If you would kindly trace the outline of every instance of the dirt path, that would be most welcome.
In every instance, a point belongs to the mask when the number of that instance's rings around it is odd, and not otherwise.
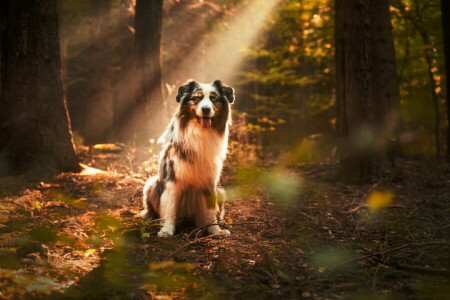
[[[153,222],[141,222],[135,215],[141,207],[141,189],[147,174],[156,166],[154,161],[139,160],[137,155],[131,158],[129,153],[112,154],[85,152],[85,162],[96,167],[109,166],[110,174],[65,174],[36,185],[24,185],[20,178],[11,178],[1,197],[3,223],[1,229],[0,290],[2,298],[76,298],[163,299],[167,297],[183,299],[288,299],[447,299],[450,292],[450,245],[449,241],[450,219],[450,184],[448,170],[428,167],[416,162],[404,162],[398,174],[392,174],[376,185],[360,187],[344,185],[334,180],[335,166],[330,164],[292,166],[284,170],[283,182],[291,182],[292,177],[302,182],[286,202],[282,197],[290,187],[280,182],[271,185],[273,177],[254,175],[273,172],[271,167],[262,167],[250,176],[255,182],[243,181],[246,193],[234,193],[237,178],[243,178],[239,171],[228,169],[224,181],[232,196],[227,206],[225,225],[233,234],[228,237],[207,237],[199,230],[185,225],[173,238],[157,238],[158,225]]]

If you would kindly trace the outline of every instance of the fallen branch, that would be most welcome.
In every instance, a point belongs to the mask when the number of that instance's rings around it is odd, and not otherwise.
[[[423,274],[430,275],[435,275],[439,276],[450,277],[450,270],[436,269],[425,267],[412,265],[400,264],[393,265],[396,269],[410,271]]]
[[[231,229],[229,228],[236,225],[245,225],[258,224],[263,224],[267,225],[267,222],[240,222],[236,223],[229,224],[219,223],[212,223],[205,226],[201,228],[197,228],[192,231],[188,234],[188,240],[194,232],[195,234],[196,232],[195,239],[197,239],[197,236],[210,226],[212,226],[216,225],[221,226],[227,229]]]
[[[178,248],[178,249],[171,253],[162,260],[165,261],[172,257],[173,256],[178,253],[183,249],[189,246],[198,242],[203,241],[215,236],[224,236],[219,233],[217,234],[209,235],[204,237],[198,238],[194,240],[189,242]]]
[[[319,223],[319,221],[312,217],[302,211],[299,211],[299,213],[313,221],[317,226],[317,223]]]
[[[337,265],[341,265],[350,263],[368,258],[375,256],[397,251],[407,247],[415,246],[430,245],[445,245],[450,247],[450,243],[446,242],[425,242],[421,243],[410,243],[406,244],[396,247],[376,252],[356,258],[348,260]]]
[[[201,241],[205,240],[214,236],[220,236],[223,234],[217,233],[219,234],[209,235],[204,237],[198,238],[185,244],[170,254],[166,257],[165,257],[163,261],[167,260],[179,252],[183,249],[191,245]],[[203,231],[205,229],[210,226],[217,225],[224,226],[222,227],[228,228],[227,225],[230,226],[238,225],[257,224],[267,224],[264,222],[242,222],[240,223],[227,224],[223,224],[215,223],[206,225],[205,227],[200,229],[199,232]]]

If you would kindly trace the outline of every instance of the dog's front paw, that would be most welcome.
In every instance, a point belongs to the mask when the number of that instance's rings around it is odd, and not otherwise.
[[[139,213],[139,217],[142,219],[144,219],[144,220],[149,218],[150,214],[149,210],[145,209],[143,211],[142,209]]]
[[[231,233],[229,230],[225,229],[223,230],[222,230],[216,234],[225,235],[230,235]]]
[[[163,227],[158,233],[158,237],[169,237],[174,235],[175,229],[174,227]]]
[[[218,226],[217,225],[213,225],[208,228],[209,234],[214,235],[230,235],[230,231],[226,229],[222,229]]]

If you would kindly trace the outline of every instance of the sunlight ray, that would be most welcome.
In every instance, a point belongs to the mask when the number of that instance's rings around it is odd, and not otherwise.
[[[83,175],[95,175],[104,174],[108,174],[108,172],[102,170],[87,166],[87,165],[80,163],[81,168],[82,166],[82,171],[78,174]]]
[[[180,77],[189,78],[194,78],[198,80],[207,82],[216,79],[221,79],[225,81],[231,80],[238,70],[244,56],[245,49],[252,45],[273,10],[280,2],[279,0],[268,1],[266,0],[254,0],[244,7],[238,8],[239,11],[236,12],[223,22],[223,25],[208,35],[213,37],[211,41],[201,41],[196,49],[187,57],[183,59],[183,63],[177,71]]]
[[[229,82],[237,72],[245,54],[245,50],[254,42],[272,11],[281,0],[268,1],[264,0],[252,0],[248,4],[239,6],[236,12],[227,16],[219,15],[217,11],[212,14],[212,18],[223,19],[208,34],[204,33],[194,48],[186,49],[184,55],[181,59],[177,68],[164,71],[166,76],[175,81],[168,83],[178,85],[190,78],[194,78],[199,81],[207,82],[219,79]],[[131,131],[133,121],[129,118],[133,115],[129,113],[136,104],[134,100],[137,92],[144,80],[141,76],[133,72],[134,68],[130,65],[130,71],[124,71],[118,92],[123,99],[119,105],[124,113],[118,116],[123,133]],[[192,35],[202,29],[192,27],[205,26],[201,23],[195,23],[195,25],[186,30]],[[170,107],[174,103],[169,103],[169,111],[171,111]]]

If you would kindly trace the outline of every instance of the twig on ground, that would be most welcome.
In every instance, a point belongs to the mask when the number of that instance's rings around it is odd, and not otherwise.
[[[173,252],[171,253],[162,260],[165,261],[166,261],[173,256],[178,253],[183,249],[186,248],[191,245],[208,239],[216,235],[209,235],[204,237],[198,238],[183,245]]]
[[[446,277],[450,277],[450,271],[448,270],[436,269],[419,266],[402,264],[397,264],[393,266],[396,268],[396,269],[410,271],[423,274],[432,275],[442,276]]]
[[[319,221],[305,213],[301,211],[299,213],[313,221],[316,225],[320,222]]]
[[[348,260],[337,265],[341,265],[346,264],[356,261],[357,261],[375,256],[397,251],[407,247],[413,246],[430,245],[445,245],[450,247],[450,243],[446,242],[425,242],[421,243],[410,243],[399,246],[381,251],[376,252],[356,258]]]
[[[206,225],[204,228],[196,229],[189,233],[188,238],[190,237],[192,233],[196,232],[196,235],[194,240],[187,243],[182,246],[170,254],[166,257],[165,257],[163,261],[165,261],[181,251],[183,249],[191,245],[201,241],[205,240],[214,236],[219,236],[222,234],[209,235],[204,237],[198,238],[197,237],[199,233],[200,233],[208,227],[210,226],[219,225],[228,228],[227,225],[233,226],[238,225],[259,224],[266,224],[266,222],[240,222],[238,223],[229,224],[225,224],[215,223]]]

